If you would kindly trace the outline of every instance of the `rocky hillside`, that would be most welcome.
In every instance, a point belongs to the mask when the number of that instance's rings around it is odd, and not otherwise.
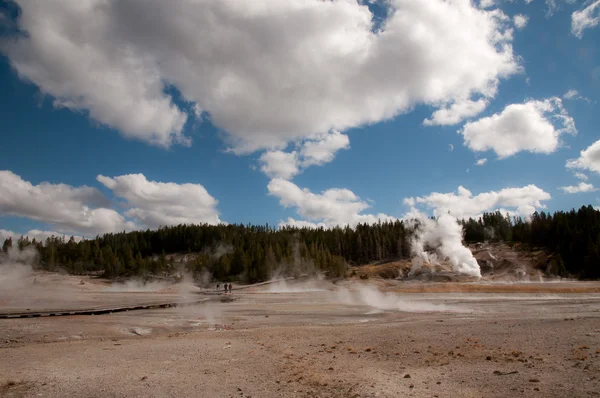
[[[496,281],[540,281],[554,278],[557,272],[558,265],[553,256],[541,250],[525,250],[519,244],[510,245],[503,243],[477,243],[469,246],[469,247],[480,266],[483,280]],[[412,260],[397,261],[350,268],[346,276],[365,279],[372,278],[415,280],[442,282],[446,281],[469,280],[474,278],[458,274],[452,270],[451,264],[447,261],[441,261],[436,264],[424,263],[419,269],[414,269]]]

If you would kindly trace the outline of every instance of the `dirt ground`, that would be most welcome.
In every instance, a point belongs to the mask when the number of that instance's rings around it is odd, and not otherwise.
[[[0,397],[165,397],[169,396],[222,397],[578,397],[600,396],[600,296],[598,283],[557,282],[536,287],[535,293],[524,293],[520,284],[497,291],[494,284],[479,284],[475,291],[447,284],[446,291],[431,293],[438,284],[373,281],[281,283],[232,292],[233,302],[221,302],[219,294],[203,295],[200,289],[169,287],[154,291],[108,291],[105,283],[63,276],[51,283],[65,286],[57,302],[42,289],[22,302],[0,295],[0,311],[28,309],[34,311],[46,307],[89,306],[171,299],[193,295],[211,298],[202,304],[177,308],[133,311],[94,316],[71,316],[13,319],[0,319]],[[36,281],[44,286],[44,278]]]

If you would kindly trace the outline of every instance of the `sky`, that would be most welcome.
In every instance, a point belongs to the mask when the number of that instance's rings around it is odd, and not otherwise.
[[[525,218],[537,211],[556,211],[600,204],[600,48],[600,0],[298,0],[178,0],[76,1],[66,0],[17,0],[0,2],[0,238],[25,235],[42,239],[52,235],[84,237],[185,223],[231,223],[333,227],[407,218],[416,212],[466,218],[497,210]]]

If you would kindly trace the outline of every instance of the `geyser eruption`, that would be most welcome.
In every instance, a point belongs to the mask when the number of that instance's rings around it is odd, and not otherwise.
[[[433,220],[414,210],[410,214],[415,217],[415,234],[412,243],[412,250],[413,254],[416,258],[413,267],[413,271],[419,268],[423,261],[435,264],[438,258],[448,259],[452,266],[454,271],[460,273],[476,277],[481,277],[481,273],[479,265],[469,249],[462,244],[463,232],[463,228],[458,222],[456,218],[448,214],[441,215],[437,220]],[[426,247],[435,250],[431,254],[425,249]]]

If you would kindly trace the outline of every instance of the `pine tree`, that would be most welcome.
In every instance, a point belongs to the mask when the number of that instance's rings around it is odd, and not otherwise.
[[[3,244],[2,249],[4,252],[8,252],[8,249],[12,247],[12,238],[10,237],[8,238],[6,238]]]

